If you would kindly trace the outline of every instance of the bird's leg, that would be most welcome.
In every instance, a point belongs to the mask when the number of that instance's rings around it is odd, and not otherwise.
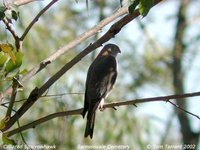
[[[104,109],[104,99],[102,99],[99,104],[99,106],[98,106],[100,111],[103,111]]]

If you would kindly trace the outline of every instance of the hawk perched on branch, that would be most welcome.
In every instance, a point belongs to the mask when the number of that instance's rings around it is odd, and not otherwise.
[[[121,52],[118,46],[113,44],[106,44],[96,58],[90,66],[87,75],[86,83],[85,98],[84,102],[83,119],[85,115],[88,110],[87,117],[87,122],[84,136],[87,137],[89,134],[91,139],[93,135],[93,134],[95,119],[96,108],[102,109],[103,107],[104,99],[108,94],[112,88],[116,80],[117,74],[117,63],[116,58],[117,54]]]

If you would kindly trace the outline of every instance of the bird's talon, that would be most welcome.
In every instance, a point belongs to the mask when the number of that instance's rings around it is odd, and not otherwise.
[[[101,111],[103,111],[105,109],[104,106],[100,106],[99,109]]]

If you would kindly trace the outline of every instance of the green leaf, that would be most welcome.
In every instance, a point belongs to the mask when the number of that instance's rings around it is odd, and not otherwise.
[[[19,15],[18,6],[14,4],[11,6],[12,18],[12,20],[13,18],[16,22],[19,17]]]
[[[6,9],[4,6],[0,6],[0,12],[4,12]]]
[[[4,12],[0,12],[0,21],[5,17],[5,13]]]
[[[7,123],[10,119],[10,117],[6,116],[8,117],[6,117],[1,120],[0,121],[0,129],[3,129],[5,127],[5,123]]]
[[[139,3],[139,0],[133,0],[135,1],[131,1],[131,3],[128,8],[129,14],[132,14],[135,10]]]
[[[18,18],[18,13],[16,11],[12,10],[12,17],[16,22]]]
[[[0,52],[0,69],[3,68],[3,67],[8,59],[9,58],[8,55],[7,55],[2,52]]]
[[[15,145],[16,145],[16,142],[13,140],[8,138],[7,135],[8,134],[3,134],[2,136],[2,140],[4,145],[10,145],[8,144]]]
[[[4,52],[4,53],[8,53],[10,57],[14,64],[16,63],[16,59],[15,55],[13,51],[14,47],[10,44],[9,43],[7,44],[0,44],[0,50]]]
[[[134,12],[137,6],[138,6],[140,14],[144,17],[148,14],[149,11],[152,7],[154,3],[154,0],[131,0],[131,4],[130,4],[128,9],[130,14]]]
[[[6,9],[4,6],[0,6],[0,21],[5,17],[5,13],[4,13]]]
[[[26,75],[28,72],[28,70],[26,69],[23,70],[19,72],[21,73],[18,74],[22,75]]]
[[[6,53],[9,53],[12,49],[13,51],[13,46],[10,44],[5,43],[7,44],[4,43],[2,43],[4,44],[0,44],[0,50]]]
[[[144,17],[148,14],[149,11],[152,7],[154,3],[154,0],[140,0],[139,5],[139,10],[140,14]]]
[[[10,59],[6,65],[5,71],[6,69],[6,74],[7,74],[14,71],[14,70],[19,69],[20,65],[21,67],[23,57],[23,53],[21,52],[17,52],[15,53],[16,61],[15,63]]]

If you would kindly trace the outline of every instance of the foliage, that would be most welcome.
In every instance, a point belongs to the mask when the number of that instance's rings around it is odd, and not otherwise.
[[[0,46],[0,92],[6,90],[10,85],[13,78],[19,79],[31,69],[58,49],[94,25],[104,18],[110,16],[113,11],[120,7],[116,1],[96,1],[87,3],[88,11],[84,2],[78,1],[78,3],[71,1],[62,3],[61,1],[44,13],[30,31],[23,42],[23,49],[17,50],[14,39],[4,25],[2,19],[6,18],[19,35],[26,29],[29,24],[45,4],[40,2],[31,4],[18,9],[14,6],[8,9],[2,5],[0,8],[0,19],[2,24],[0,37],[1,41]],[[98,111],[93,140],[83,139],[83,133],[85,126],[85,120],[80,116],[59,117],[36,126],[32,129],[27,130],[22,133],[27,143],[40,144],[55,144],[57,149],[77,149],[78,145],[107,145],[111,144],[116,145],[121,144],[130,145],[132,149],[145,149],[147,144],[152,143],[158,144],[163,141],[168,144],[181,143],[181,139],[177,138],[180,134],[176,119],[172,119],[172,126],[169,127],[169,133],[164,133],[168,121],[173,111],[169,105],[164,103],[157,104],[146,104],[135,106],[120,107],[115,111],[107,108],[103,113]],[[156,95],[173,93],[172,76],[171,70],[173,57],[171,48],[173,41],[169,38],[171,42],[166,42],[168,40],[167,33],[163,28],[169,20],[165,14],[159,14],[159,9],[149,12],[153,5],[154,0],[133,0],[129,5],[129,13],[131,14],[137,9],[144,18],[142,22],[147,29],[153,34],[153,40],[146,38],[149,34],[145,32],[145,28],[141,27],[137,20],[133,22],[111,41],[118,44],[122,51],[122,55],[119,58],[119,71],[116,85],[106,100],[108,102],[126,99],[131,99]],[[26,113],[19,121],[21,126],[27,124],[47,115],[54,113],[83,107],[84,87],[87,69],[97,52],[95,52],[91,55],[87,56],[82,60],[66,74],[62,77],[43,95],[39,99]],[[107,26],[95,36],[87,40],[80,44],[74,49],[66,53],[32,78],[23,82],[23,92],[17,86],[15,100],[11,116],[16,112],[27,99],[33,89],[42,85],[60,69],[64,65],[91,43],[94,43],[102,33],[107,32]],[[3,129],[10,118],[5,116],[9,102],[11,101],[11,95],[3,99],[3,105],[0,106],[0,129]],[[6,143],[15,144],[15,140],[18,144],[24,144],[20,133],[9,138],[7,134],[2,135],[2,142]],[[163,23],[158,27],[156,26],[157,20]],[[20,127],[16,123],[12,128],[13,129]],[[162,16],[165,20],[158,20],[158,16]],[[161,49],[155,46],[156,44],[161,45]],[[171,27],[169,33],[173,36]],[[192,37],[200,37],[197,34]],[[191,40],[188,45],[193,44]],[[168,15],[174,16],[174,14],[166,14]],[[195,125],[195,121],[190,123]],[[162,40],[166,41],[163,45]],[[190,49],[186,52],[190,53]],[[173,22],[176,19],[172,18]],[[198,41],[199,38],[194,39]]]
[[[138,5],[138,7],[139,11],[142,16],[145,17],[148,13],[149,11],[152,7],[154,3],[154,0],[131,0],[130,3],[131,3],[128,9],[129,9],[129,13],[133,13],[135,10]]]

